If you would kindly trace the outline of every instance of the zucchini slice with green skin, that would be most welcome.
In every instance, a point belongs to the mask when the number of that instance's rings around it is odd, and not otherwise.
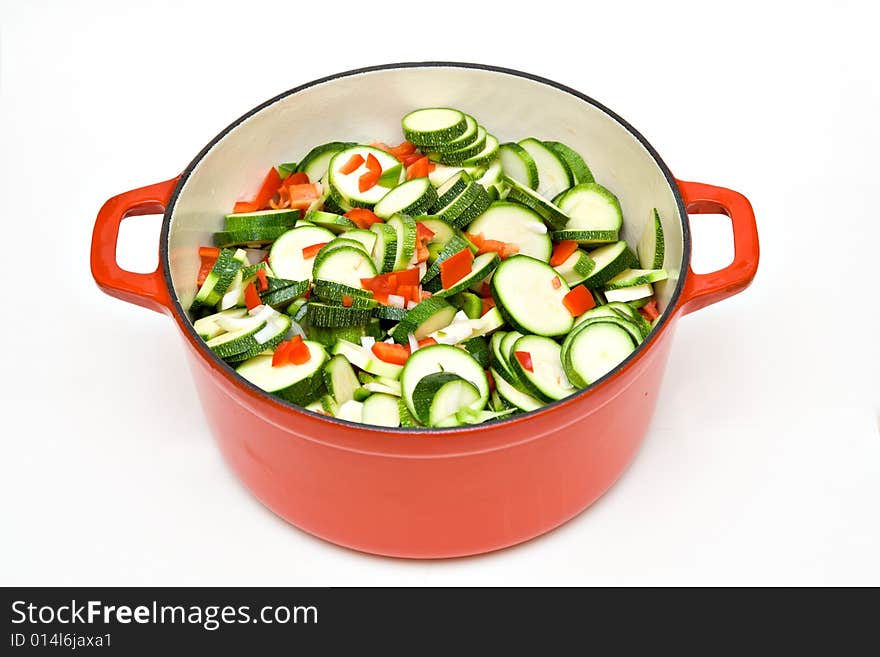
[[[480,392],[474,384],[458,375],[450,372],[435,372],[427,375],[418,382],[412,393],[412,402],[416,416],[425,424],[432,427],[444,427],[459,426],[461,423],[457,417],[459,412],[480,402]]]
[[[650,284],[668,279],[668,273],[662,269],[657,270],[649,269],[627,269],[607,281],[604,288],[606,292],[614,290]]]
[[[487,252],[476,257],[473,262],[470,273],[458,281],[448,289],[442,289],[435,293],[435,297],[445,297],[466,291],[472,283],[483,279],[490,275],[499,265],[501,261],[499,255],[494,252]]]
[[[509,188],[506,200],[521,204],[531,209],[541,216],[544,221],[551,230],[561,230],[569,221],[568,216],[557,206],[539,194],[509,177],[505,175],[504,182]]]
[[[335,415],[339,419],[355,423],[363,423],[363,403],[352,399],[339,406]]]
[[[388,192],[374,207],[374,213],[381,218],[386,219],[398,213],[410,215],[418,215],[433,207],[438,198],[437,193],[427,177],[407,180]]]
[[[502,178],[504,174],[501,159],[495,158],[489,165],[483,175],[476,180],[476,182],[485,188],[489,193],[493,188],[497,189],[502,182]]]
[[[579,184],[559,194],[553,201],[570,219],[563,229],[568,231],[617,232],[622,228],[623,218],[621,207],[618,199],[611,191],[595,182]]]
[[[347,358],[341,355],[334,355],[324,367],[322,373],[324,384],[329,394],[337,404],[342,404],[354,398],[356,390],[361,387],[353,369]]]
[[[262,303],[269,306],[280,306],[289,304],[295,299],[303,295],[309,290],[310,284],[308,280],[298,281],[292,281],[270,277],[267,279],[268,285],[268,289],[264,291],[258,291],[259,296]]]
[[[285,400],[302,405],[308,404],[316,399],[323,386],[322,373],[323,366],[328,356],[321,344],[307,340],[303,343],[309,348],[310,359],[301,365],[289,364],[273,367],[272,356],[258,356],[242,363],[236,370],[237,373],[254,385]]]
[[[338,327],[321,327],[313,325],[308,321],[308,317],[304,317],[299,321],[301,326],[311,340],[317,341],[328,348],[333,348],[340,339],[351,343],[359,344],[362,337],[371,337],[377,340],[385,339],[385,332],[382,328],[378,319],[370,319],[366,324]],[[307,305],[302,307],[307,313]]]
[[[348,218],[335,213],[315,210],[308,213],[304,219],[314,225],[325,228],[336,234],[344,233],[347,230],[355,229],[356,225]]]
[[[485,189],[476,183],[470,180],[465,188],[456,196],[444,206],[435,205],[432,211],[432,213],[456,228],[460,228],[464,224],[459,219],[480,196],[486,194]]]
[[[421,108],[406,114],[402,119],[402,127],[405,138],[409,141],[419,146],[431,146],[451,142],[465,133],[468,126],[466,115],[457,110],[449,108]]]
[[[371,226],[370,230],[377,234],[377,238],[373,247],[372,256],[376,268],[379,273],[387,273],[393,271],[397,260],[397,245],[398,241],[397,232],[393,227],[383,223],[376,223]]]
[[[453,140],[448,141],[430,146],[430,149],[438,153],[445,153],[459,150],[474,143],[478,138],[478,125],[476,121],[472,116],[465,114],[466,127],[464,132]]]
[[[307,259],[303,257],[303,249],[318,244],[331,242],[336,236],[327,229],[315,226],[304,226],[287,231],[273,243],[269,253],[269,263],[273,271],[279,277],[291,280],[302,280],[311,279],[314,262],[314,259]]]
[[[560,193],[574,184],[572,172],[564,159],[538,139],[528,138],[518,142],[520,146],[526,150],[535,162],[538,172],[538,180],[537,193],[546,199],[553,199]]]
[[[372,425],[395,428],[401,426],[401,421],[397,396],[383,393],[374,393],[363,402],[362,411],[362,422]]]
[[[620,241],[589,251],[589,255],[595,264],[594,269],[584,283],[587,287],[596,288],[603,286],[606,282],[621,272],[630,267],[632,255],[625,241]]]
[[[612,313],[605,316],[599,315],[592,316],[576,323],[570,334],[572,336],[589,325],[598,322],[606,322],[618,325],[628,333],[633,342],[637,345],[643,341],[643,333],[640,327],[635,324],[631,319],[623,317],[612,309]]]
[[[562,229],[564,230],[552,231],[551,236],[554,241],[574,241],[584,246],[592,246],[617,242],[619,239],[618,231],[614,230],[604,231],[593,231]]]
[[[365,324],[372,316],[370,308],[347,307],[339,305],[333,305],[321,302],[310,301],[307,305],[307,318],[309,323],[314,326],[332,328]]]
[[[490,368],[490,350],[484,337],[473,337],[462,342],[461,347],[465,349],[484,369]]]
[[[460,233],[446,222],[431,215],[424,215],[419,217],[415,217],[416,222],[422,224],[434,234],[427,243],[428,247],[438,245],[441,249],[455,236]]]
[[[461,170],[451,176],[437,188],[436,192],[438,197],[433,206],[435,211],[443,208],[447,206],[461,194],[473,181],[470,175],[466,171]]]
[[[276,166],[277,171],[282,180],[292,173],[296,172],[297,168],[297,162],[288,162],[286,163],[282,163]]]
[[[225,216],[225,230],[231,232],[248,231],[270,226],[282,226],[290,229],[300,218],[299,210],[279,209],[243,213],[229,214]]]
[[[595,267],[595,263],[586,252],[580,249],[576,249],[564,262],[554,268],[570,287],[576,286],[586,280]]]
[[[526,335],[516,340],[513,346],[514,357],[510,359],[510,364],[518,380],[529,394],[537,398],[547,401],[552,401],[562,399],[572,394],[576,391],[567,378],[561,361],[561,347],[557,342],[549,338],[532,335]],[[530,354],[532,369],[526,369],[515,355],[518,351]]]
[[[476,138],[471,143],[464,145],[457,149],[439,152],[429,152],[428,157],[433,161],[452,166],[460,165],[482,152],[486,145],[487,135],[486,129],[482,126],[478,126]]]
[[[370,255],[363,250],[348,246],[344,246],[327,252],[323,251],[317,255],[314,262],[313,277],[323,280],[343,284],[355,288],[360,287],[360,279],[374,277],[377,273],[376,268]]]
[[[400,420],[400,426],[405,428],[422,427],[421,423],[413,416],[408,407],[405,400],[401,397],[398,401],[398,409]]]
[[[349,142],[332,142],[314,147],[301,161],[295,171],[305,173],[308,177],[310,182],[316,182],[322,180],[327,172],[330,161],[337,152],[356,146],[356,144]]]
[[[243,265],[247,264],[247,257],[243,250],[222,249],[218,257],[197,293],[190,307],[191,312],[197,310],[203,306],[215,306],[231,286]]]
[[[400,377],[403,370],[403,366],[385,362],[375,356],[372,350],[340,338],[332,348],[333,355],[341,354],[345,356],[353,366],[375,375],[396,379]]]
[[[613,302],[606,305],[618,314],[623,318],[635,324],[640,329],[642,341],[646,338],[652,329],[652,325],[634,308],[630,304],[621,302]]]
[[[257,353],[265,348],[262,343],[257,342],[256,335],[267,327],[269,319],[274,317],[270,314],[258,313],[253,316],[248,316],[238,320],[233,319],[226,321],[218,320],[218,324],[227,331],[206,342],[207,346],[220,358],[225,359],[241,354],[253,352]],[[287,318],[289,328],[289,318]]]
[[[407,312],[396,328],[391,333],[391,337],[399,344],[408,344],[410,334],[414,335],[417,340],[423,339],[430,334],[447,326],[452,322],[456,312],[456,308],[441,298],[434,296],[426,299]]]
[[[502,399],[511,405],[523,411],[527,412],[539,409],[544,405],[541,401],[519,390],[501,376],[495,369],[490,370],[494,378],[496,385],[496,389]]]
[[[563,366],[570,382],[576,386],[582,388],[592,384],[619,365],[637,347],[631,335],[626,329],[616,323],[601,318],[584,324],[582,328],[568,336],[562,345],[562,358]]]
[[[578,326],[588,320],[602,317],[621,318],[621,314],[613,308],[611,304],[597,306],[587,311],[578,317],[575,321],[572,331],[576,330]],[[629,321],[629,318],[624,317],[622,319]]]
[[[339,405],[333,397],[329,394],[323,394],[319,400],[322,410],[326,413],[336,417],[339,411]]]
[[[461,162],[461,165],[465,167],[472,167],[485,166],[498,156],[499,143],[496,137],[491,134],[487,134],[485,145],[481,151],[475,155]]]
[[[344,297],[361,298],[373,300],[373,292],[360,288],[321,279],[316,279],[313,284],[312,291],[313,295],[319,299],[334,302],[341,302]]]
[[[479,319],[482,314],[482,302],[480,297],[470,292],[464,291],[450,296],[446,299],[454,306],[466,314],[469,319]]]
[[[405,401],[409,410],[415,417],[420,417],[413,404],[413,392],[417,384],[425,377],[432,373],[445,372],[455,374],[474,385],[479,393],[479,399],[469,406],[473,410],[483,410],[489,398],[489,387],[485,372],[477,361],[465,351],[453,346],[439,344],[420,348],[409,357],[400,375],[402,390],[402,397]]]
[[[655,293],[651,284],[636,286],[603,291],[607,302],[629,302],[650,297]]]
[[[475,184],[478,191],[476,198],[471,205],[455,218],[453,225],[455,228],[463,230],[484,212],[492,204],[492,198],[480,184]]]
[[[328,178],[331,187],[330,198],[334,198],[336,203],[341,207],[345,206],[371,208],[388,193],[388,188],[377,184],[362,193],[359,188],[359,180],[362,175],[367,172],[367,159],[371,154],[378,161],[383,171],[395,167],[400,164],[396,158],[385,151],[369,146],[357,145],[335,153],[329,163]],[[345,174],[340,171],[354,156],[361,156],[365,161],[355,170]],[[404,171],[401,167],[401,177]],[[334,194],[339,197],[335,199]]]
[[[372,312],[374,317],[381,319],[399,322],[403,320],[409,311],[404,308],[400,308],[392,306],[380,305],[374,308]]]
[[[664,264],[665,254],[665,242],[662,224],[658,210],[654,207],[651,219],[649,220],[637,245],[637,254],[641,267],[645,269],[662,269]]]
[[[417,228],[416,223],[413,218],[405,214],[397,214],[390,218],[386,225],[395,230],[397,246],[396,249],[396,256],[393,271],[405,270],[409,267],[415,253],[417,237]]]
[[[480,233],[484,238],[514,244],[519,248],[518,253],[546,262],[550,261],[553,246],[546,227],[540,215],[534,211],[522,205],[505,201],[495,201],[468,227],[468,232],[475,235]]]
[[[337,237],[336,240],[345,239],[355,241],[360,243],[367,254],[371,253],[377,238],[376,234],[372,231],[365,229],[354,229],[345,232],[344,234]]]
[[[510,383],[518,388],[522,387],[516,372],[512,365],[514,346],[517,340],[525,336],[521,332],[514,330],[506,333],[500,344],[501,359],[499,362],[499,371],[503,376],[510,375],[506,377]]]
[[[502,377],[509,381],[515,381],[515,377],[510,368],[503,347],[504,338],[509,334],[503,331],[500,331],[493,334],[490,339],[489,346],[491,354],[490,360],[492,367],[496,372],[495,378]]]
[[[538,170],[535,161],[526,149],[514,142],[502,144],[499,148],[499,155],[504,175],[533,190],[538,188]]]
[[[569,291],[569,287],[551,266],[528,256],[516,255],[505,260],[497,267],[490,283],[492,294],[501,313],[510,325],[521,332],[550,337],[566,334],[571,330],[574,320],[562,300]]]
[[[566,163],[572,174],[574,184],[588,183],[595,181],[594,176],[582,156],[573,149],[563,143],[555,141],[544,141],[543,144],[550,149]]]
[[[218,318],[244,318],[247,314],[247,308],[233,308],[200,318],[193,323],[193,327],[196,332],[203,340],[207,341],[222,334],[226,330],[217,324]]]
[[[249,229],[232,231],[220,231],[214,233],[213,238],[215,246],[222,248],[234,246],[257,245],[264,245],[272,242],[290,229],[287,225],[268,225],[266,226],[256,226]]]

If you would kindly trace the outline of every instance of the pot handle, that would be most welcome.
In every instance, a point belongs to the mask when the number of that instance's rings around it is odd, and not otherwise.
[[[120,223],[127,217],[164,212],[179,178],[170,180],[128,191],[111,198],[103,205],[97,216],[92,236],[91,251],[91,271],[96,282],[102,291],[117,298],[160,312],[167,312],[171,306],[171,300],[164,280],[161,261],[153,273],[135,273],[121,269],[115,260]]]
[[[696,274],[690,267],[682,295],[682,306],[684,315],[738,293],[748,287],[756,273],[759,260],[759,245],[756,222],[752,206],[746,197],[734,190],[696,182],[676,181],[683,198],[688,214],[719,213],[730,216],[733,232],[735,256],[730,265],[717,271],[706,274]]]

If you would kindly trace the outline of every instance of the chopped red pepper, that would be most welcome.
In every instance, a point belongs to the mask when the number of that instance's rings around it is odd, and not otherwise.
[[[369,153],[366,159],[366,166],[369,172],[380,175],[382,171],[381,165],[376,157],[371,153]]]
[[[263,304],[252,281],[245,289],[245,303],[249,311]]]
[[[490,393],[494,392],[495,388],[495,383],[494,376],[492,375],[490,370],[485,370],[489,391]]]
[[[418,161],[425,156],[420,153],[412,153],[406,155],[399,158],[403,165],[407,167]]]
[[[482,239],[478,247],[477,255],[479,255],[490,252],[496,252],[503,259],[519,252],[519,248],[516,244],[508,243],[496,240],[486,239]]]
[[[291,345],[287,354],[287,359],[289,363],[296,365],[300,365],[310,361],[311,355],[308,345],[303,340],[302,336],[296,335],[289,342]]]
[[[294,184],[287,187],[287,190],[291,203],[305,200],[312,201],[317,199],[321,196],[317,184],[306,183],[302,184]]]
[[[354,301],[352,296],[346,295],[342,295],[341,302],[343,307],[350,307],[353,305]]]
[[[533,365],[531,355],[529,352],[521,351],[515,351],[514,354],[517,360],[523,368],[525,370],[529,372],[533,372]]]
[[[421,279],[421,273],[419,268],[415,267],[409,269],[397,272],[394,272],[398,285],[403,285],[407,284],[412,285],[418,285]]]
[[[216,247],[201,246],[198,251],[200,258],[211,258],[215,259],[219,257],[220,253],[220,249]]]
[[[444,289],[448,289],[470,273],[472,264],[474,260],[474,256],[469,248],[465,248],[440,263],[441,284]]]
[[[345,175],[350,174],[359,168],[363,164],[365,160],[363,156],[359,154],[355,154],[339,169],[340,173],[345,174]]]
[[[407,166],[407,174],[406,176],[407,180],[422,177],[427,177],[430,171],[429,168],[430,162],[426,155]]]
[[[638,309],[640,313],[647,321],[652,322],[659,317],[659,312],[656,300],[652,300]]]
[[[272,367],[278,367],[288,364],[287,356],[291,346],[290,342],[286,341],[280,343],[275,350],[272,357]]]
[[[425,262],[428,260],[430,253],[424,243],[419,239],[416,244],[416,261],[419,263]]]
[[[417,303],[421,300],[420,289],[418,285],[413,285],[405,284],[403,285],[398,285],[396,293],[398,295],[409,301],[412,301]]]
[[[433,345],[438,344],[435,338],[427,337],[417,342],[418,347],[420,348]]]
[[[405,140],[397,146],[393,147],[388,147],[384,150],[398,159],[411,155],[416,151],[416,146],[412,143]]]
[[[420,301],[424,301],[425,299],[429,298],[434,295],[429,291],[422,289],[420,289]]]
[[[387,305],[387,295],[392,294],[397,294],[400,286],[418,286],[420,281],[421,274],[418,267],[402,271],[383,274],[378,275],[374,277],[360,279],[362,289],[374,291],[374,297],[379,298],[377,295],[383,295],[385,301],[379,300]]]
[[[469,233],[465,233],[465,237],[476,247],[479,249],[485,239],[482,233],[473,234]]]
[[[372,147],[389,153],[392,147],[388,145],[383,142],[374,142],[369,145]]]
[[[266,176],[259,191],[254,199],[253,203],[258,210],[266,207],[271,199],[275,196],[281,186],[282,180],[276,168],[272,167]]]
[[[578,249],[578,242],[570,240],[564,240],[559,242],[554,246],[550,262],[551,266],[560,266]]]
[[[297,173],[292,173],[285,178],[282,184],[283,187],[288,187],[294,185],[307,184],[311,183],[308,176],[305,172],[295,172]]]
[[[481,317],[487,313],[490,309],[496,307],[495,299],[491,297],[481,297]]]
[[[199,254],[201,258],[201,264],[197,279],[197,286],[201,287],[208,275],[211,271],[219,255],[220,249],[213,247],[199,247]]]
[[[481,296],[486,297],[490,297],[492,293],[491,292],[491,287],[489,283],[483,282],[481,285],[480,292]]]
[[[552,280],[551,283],[553,288],[556,289],[560,289],[562,285],[562,283],[559,277],[555,276]]]
[[[588,310],[595,307],[595,301],[589,290],[584,285],[579,285],[571,290],[563,299],[563,303],[572,316],[576,317],[581,315]]]
[[[389,363],[400,365],[404,365],[409,355],[409,349],[403,345],[397,344],[391,344],[383,342],[375,342],[372,347],[372,351],[379,359]]]
[[[417,222],[417,239],[426,242],[431,240],[435,235],[434,231],[430,230],[423,222]]]
[[[257,270],[256,276],[259,282],[259,286],[260,291],[264,291],[268,290],[269,285],[265,268],[263,267]]]
[[[246,201],[238,201],[234,204],[233,213],[245,213],[254,212],[258,210],[258,208],[255,203]]]
[[[303,259],[309,259],[314,258],[317,254],[328,243],[319,243],[306,247],[302,249]]]
[[[368,229],[374,224],[379,223],[383,223],[383,220],[369,210],[364,208],[355,208],[345,213],[344,216],[352,221],[359,228],[364,229]]]
[[[381,173],[379,172],[368,171],[360,176],[358,180],[358,187],[360,192],[363,193],[373,188],[378,183]]]

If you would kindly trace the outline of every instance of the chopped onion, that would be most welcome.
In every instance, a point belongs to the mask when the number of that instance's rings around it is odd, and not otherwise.
[[[372,348],[376,341],[374,337],[370,336],[362,336],[360,340],[361,346],[367,349],[372,349]]]
[[[406,308],[406,300],[403,296],[392,294],[388,294],[388,304],[391,306],[402,309]]]
[[[419,348],[418,341],[415,337],[413,333],[409,333],[408,336],[408,341],[410,350],[410,354],[415,353]]]
[[[406,308],[407,310],[411,310],[417,306],[418,305],[416,302],[412,301],[408,301],[406,304]]]
[[[247,255],[248,264],[261,262],[267,256],[267,252],[261,249],[252,249],[248,248],[250,249],[245,249],[246,257]]]
[[[292,321],[288,332],[286,336],[287,339],[297,336],[307,337],[306,334],[300,324],[294,321]]]
[[[277,334],[280,327],[280,323],[277,317],[267,322],[265,326],[257,332],[254,336],[255,339],[258,344],[264,344]]]
[[[427,264],[423,262],[419,264],[419,276],[420,280],[424,277],[427,271]]]

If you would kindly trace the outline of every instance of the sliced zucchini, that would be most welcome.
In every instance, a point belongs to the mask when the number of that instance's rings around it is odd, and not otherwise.
[[[371,308],[361,308],[353,306],[349,307],[314,301],[310,301],[307,305],[307,311],[306,318],[312,326],[332,328],[365,324],[372,318]]]
[[[496,389],[502,399],[513,406],[527,412],[533,411],[541,408],[544,404],[539,400],[519,390],[501,376],[496,370],[492,369],[491,372],[496,384]]]
[[[431,160],[452,166],[460,165],[482,152],[486,145],[487,133],[483,126],[478,126],[476,137],[471,143],[461,146],[455,150],[444,150],[441,152],[430,152],[428,155]]]
[[[475,217],[471,206],[482,197],[488,200],[485,189],[481,186],[471,180],[466,187],[448,203],[444,206],[435,205],[432,211],[432,213],[456,228],[460,228],[464,226]]]
[[[484,337],[473,337],[462,342],[461,347],[465,349],[484,369],[488,369],[490,365],[490,352],[489,347]]]
[[[300,217],[299,210],[277,209],[275,210],[264,210],[252,212],[230,214],[225,216],[225,230],[232,232],[249,231],[271,226],[291,228]]]
[[[339,205],[344,208],[346,204],[352,207],[360,207],[371,208],[388,193],[388,188],[378,185],[361,192],[359,186],[360,177],[368,171],[367,160],[372,155],[379,163],[383,171],[399,165],[399,161],[395,157],[384,151],[370,146],[358,145],[335,153],[329,163],[328,178],[331,188],[330,197]],[[355,156],[360,156],[365,160],[357,169],[348,173],[342,173],[341,169]]]
[[[415,417],[420,417],[413,404],[413,393],[417,384],[425,377],[432,373],[445,372],[455,374],[474,385],[479,393],[478,399],[468,406],[474,410],[482,410],[488,401],[489,393],[488,381],[484,371],[478,362],[465,351],[456,347],[438,344],[419,349],[409,357],[400,375],[403,397],[409,410]]]
[[[415,251],[417,236],[417,228],[416,223],[413,218],[405,214],[397,214],[390,218],[386,224],[396,231],[396,255],[394,271],[406,270],[409,267],[414,255]]]
[[[356,146],[356,144],[347,142],[332,142],[317,146],[310,151],[297,166],[297,171],[305,173],[311,182],[319,181],[323,179],[328,170],[329,164],[334,155],[340,151]]]
[[[319,226],[327,229],[334,233],[339,234],[357,227],[349,218],[334,213],[318,210],[307,213],[305,220],[309,222],[313,225]]]
[[[206,341],[218,336],[226,330],[217,324],[218,318],[244,318],[247,314],[247,308],[232,308],[200,318],[193,323],[193,327],[196,332],[202,339]]]
[[[449,108],[424,108],[416,110],[405,115],[402,120],[403,133],[407,140],[419,146],[431,146],[451,142],[465,133],[468,126],[466,115],[457,110]]]
[[[496,372],[496,380],[499,376],[509,381],[515,381],[516,378],[511,369],[507,360],[506,354],[503,348],[503,342],[507,335],[507,332],[500,331],[495,333],[491,336],[489,344],[490,352],[490,361],[492,366]]]
[[[482,313],[482,301],[480,297],[470,292],[465,291],[451,296],[446,299],[456,308],[465,313],[469,319],[477,319],[481,317]]]
[[[553,199],[560,193],[573,185],[573,175],[565,160],[542,142],[534,138],[520,140],[519,145],[526,150],[535,162],[538,172],[538,180],[537,193],[546,199]]]
[[[391,337],[400,344],[408,345],[410,333],[418,340],[422,340],[430,334],[449,325],[456,313],[456,308],[438,296],[434,296],[426,299],[407,312],[396,328],[391,333]]]
[[[341,302],[344,297],[359,297],[367,299],[372,299],[373,295],[371,291],[334,282],[321,279],[316,279],[313,284],[312,291],[313,296],[323,300],[335,302]]]
[[[303,249],[321,243],[328,243],[334,239],[334,234],[327,229],[315,226],[304,226],[287,231],[274,242],[269,253],[269,263],[273,271],[279,277],[291,280],[302,280],[311,279],[314,259],[307,259],[303,257]]]
[[[651,219],[647,223],[637,246],[637,254],[641,267],[645,269],[659,269],[663,268],[665,256],[665,245],[664,234],[662,224],[658,210],[654,207]]]
[[[258,356],[242,363],[236,370],[239,375],[258,387],[288,401],[302,405],[313,403],[322,387],[322,367],[327,358],[327,353],[319,343],[307,340],[303,343],[309,348],[310,359],[301,365],[289,364],[278,366],[272,366],[272,356]]]
[[[312,325],[308,320],[308,316],[303,316],[299,321],[303,329],[310,339],[318,342],[331,349],[340,339],[358,345],[363,337],[370,337],[377,340],[384,339],[386,332],[382,329],[378,319],[370,319],[366,324],[337,327],[321,327]],[[307,306],[303,305],[303,311],[307,312]]]
[[[421,214],[434,206],[438,197],[437,193],[427,178],[414,178],[403,183],[388,192],[374,207],[374,213],[385,220],[398,213],[403,213],[411,216]]]
[[[262,303],[269,306],[283,306],[289,304],[294,300],[303,295],[309,290],[310,284],[309,280],[297,281],[271,277],[267,278],[268,286],[267,290],[263,291],[258,290],[259,296]]]
[[[359,288],[361,279],[374,277],[377,273],[376,268],[370,256],[361,249],[345,246],[326,252],[322,251],[315,259],[312,277],[331,282],[340,283],[355,288]]]
[[[540,215],[534,211],[520,204],[503,201],[495,201],[468,227],[468,232],[475,235],[480,233],[484,238],[514,244],[519,248],[518,254],[526,255],[548,263],[552,253],[552,243],[546,227]]]
[[[355,391],[361,387],[353,369],[347,358],[342,355],[334,355],[323,368],[323,380],[329,394],[339,405],[354,398]]]
[[[563,228],[569,220],[568,216],[554,204],[539,194],[509,177],[505,176],[504,181],[509,187],[507,200],[522,204],[539,214],[550,229],[559,230]]]
[[[415,217],[416,222],[422,224],[434,234],[427,242],[428,246],[436,244],[443,246],[449,243],[453,236],[458,234],[456,230],[446,222],[440,219],[430,215],[424,215],[419,217]]]
[[[465,114],[466,127],[464,132],[454,139],[440,143],[431,146],[431,150],[441,153],[457,151],[474,143],[479,138],[478,131],[478,125],[476,121],[472,116]]]
[[[551,236],[554,241],[574,241],[585,246],[592,246],[617,242],[619,238],[618,231],[614,230],[604,231],[593,231],[562,229],[564,230],[552,231]]]
[[[550,401],[562,399],[574,393],[575,389],[568,380],[562,365],[560,345],[552,339],[533,335],[526,335],[516,340],[513,346],[513,357],[509,362],[516,377],[530,395],[543,400]],[[531,367],[527,369],[515,354],[528,353]]]
[[[409,311],[404,308],[399,308],[394,306],[384,305],[379,305],[372,310],[374,316],[381,319],[399,322],[405,317]]]
[[[634,286],[611,290],[606,290],[604,293],[606,299],[609,303],[614,302],[629,302],[650,297],[655,293],[651,284]]]
[[[377,238],[373,248],[372,255],[375,266],[379,273],[387,273],[393,271],[397,260],[397,231],[392,227],[383,223],[376,223],[371,226],[370,230],[376,233]]]
[[[246,264],[246,255],[243,250],[221,249],[217,259],[199,289],[189,310],[194,311],[203,306],[212,306],[217,304],[233,282],[237,275],[240,277],[240,270],[243,264]]]
[[[474,384],[454,373],[444,371],[428,374],[417,383],[412,393],[412,402],[416,416],[425,424],[432,427],[449,427],[461,424],[457,416],[461,410],[470,408],[480,403],[480,392]]]
[[[567,231],[617,232],[622,228],[623,216],[619,201],[615,195],[604,187],[594,182],[579,184],[563,192],[554,198],[554,202],[570,219],[563,229]]]
[[[589,277],[584,282],[588,287],[595,288],[601,287],[609,280],[621,272],[630,267],[633,256],[625,241],[620,241],[592,250],[588,254],[595,263],[595,267]]]
[[[461,194],[473,181],[470,175],[465,170],[461,170],[451,176],[437,188],[437,199],[434,204],[433,209],[438,210],[447,206]]]
[[[517,143],[511,142],[499,146],[499,155],[504,175],[533,190],[537,189],[539,182],[537,165],[528,151]]]
[[[493,135],[487,133],[485,145],[480,152],[461,162],[461,165],[467,167],[475,167],[487,165],[498,156],[499,144],[497,138]]]
[[[551,266],[545,263],[525,255],[515,255],[505,260],[497,267],[490,283],[492,294],[502,315],[515,328],[523,332],[551,337],[568,333],[573,326],[573,318],[563,303],[563,299],[569,291],[569,287]]]
[[[400,377],[403,367],[383,361],[375,356],[371,350],[343,339],[339,339],[332,349],[334,355],[342,354],[356,367],[367,372],[381,376],[396,379]]]
[[[342,235],[338,236],[335,241],[343,239],[355,241],[360,243],[367,254],[371,254],[378,236],[373,231],[364,229],[355,229],[347,231]]]
[[[339,406],[335,416],[340,419],[356,423],[363,423],[363,403],[352,399]]]
[[[398,397],[389,394],[379,393],[373,393],[363,402],[361,420],[365,424],[387,427],[400,427],[401,421],[399,410]]]
[[[580,249],[576,249],[564,262],[554,268],[571,288],[586,280],[595,267],[595,263],[586,252]]]
[[[583,388],[593,383],[615,368],[636,348],[636,344],[627,330],[616,323],[599,319],[585,324],[584,327],[568,336],[562,345],[562,362],[570,382],[576,386]]]
[[[257,226],[247,229],[231,231],[221,231],[213,233],[213,239],[215,246],[222,248],[227,248],[233,246],[258,245],[264,245],[272,242],[289,230],[289,226],[285,225],[266,225],[264,226]]]
[[[604,288],[606,292],[608,291],[650,284],[664,280],[668,278],[667,272],[662,269],[626,269],[607,281]]]
[[[594,177],[587,164],[580,154],[565,144],[557,141],[544,141],[543,143],[565,162],[571,172],[573,179],[573,184],[577,184],[594,182]]]

